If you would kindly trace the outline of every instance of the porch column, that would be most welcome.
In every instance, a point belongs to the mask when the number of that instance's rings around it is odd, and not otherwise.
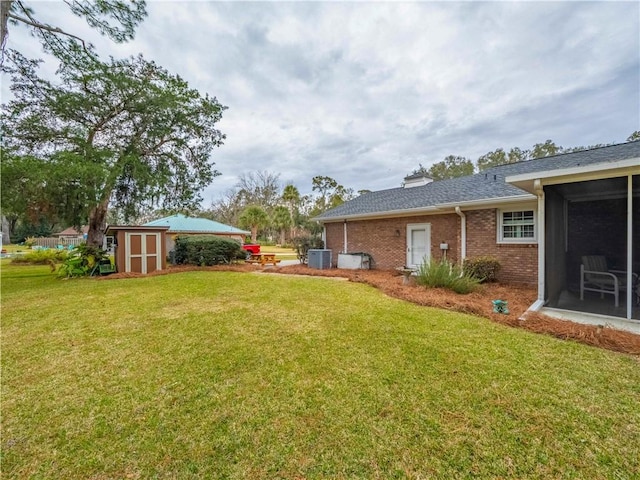
[[[546,234],[545,227],[545,199],[544,190],[540,179],[536,179],[534,182],[534,189],[536,193],[538,201],[537,206],[537,222],[538,262],[538,295],[537,302],[541,307],[544,303],[545,299],[545,238]]]
[[[632,183],[633,177],[630,173],[628,176],[627,195],[627,266],[626,264],[627,277],[626,281],[627,285],[626,291],[627,295],[627,314],[626,318],[630,321],[632,317],[633,299],[634,292],[632,291],[633,281],[632,271],[633,263],[633,213],[633,181]]]

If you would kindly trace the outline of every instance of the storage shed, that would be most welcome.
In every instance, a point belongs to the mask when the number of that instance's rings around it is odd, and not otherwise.
[[[117,272],[138,273],[146,274],[166,269],[166,260],[167,254],[165,237],[169,226],[108,226],[105,234],[114,236],[115,242],[115,263]]]

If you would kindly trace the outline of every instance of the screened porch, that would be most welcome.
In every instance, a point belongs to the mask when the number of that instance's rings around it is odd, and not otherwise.
[[[640,274],[640,175],[629,176],[545,186],[545,291],[546,307],[557,309],[626,319],[632,322],[640,322],[640,284],[637,279]],[[628,276],[629,266],[633,274]]]

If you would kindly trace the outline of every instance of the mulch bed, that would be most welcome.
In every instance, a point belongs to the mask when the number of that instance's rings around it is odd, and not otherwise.
[[[446,289],[426,288],[413,284],[403,285],[403,278],[397,271],[377,270],[311,269],[304,265],[294,265],[261,269],[253,265],[239,264],[207,267],[179,266],[156,272],[149,275],[160,275],[190,271],[215,271],[260,272],[267,274],[283,274],[346,278],[350,281],[371,285],[392,297],[404,300],[420,305],[446,309],[488,318],[498,323],[560,338],[633,355],[640,357],[640,335],[601,326],[585,325],[556,319],[537,313],[527,313],[523,321],[523,316],[528,308],[535,300],[538,295],[533,287],[496,284],[485,284],[476,292],[465,295],[457,294]],[[492,300],[499,299],[508,301],[509,314],[494,314]],[[100,278],[107,279],[130,278],[145,276],[140,274],[119,273]]]

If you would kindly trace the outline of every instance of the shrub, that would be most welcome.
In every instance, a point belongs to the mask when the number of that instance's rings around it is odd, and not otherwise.
[[[25,246],[29,247],[27,248],[31,248],[35,245],[36,241],[36,238],[34,237],[27,237],[24,241]]]
[[[291,239],[297,254],[297,256],[301,263],[305,263],[307,258],[308,250],[311,249],[320,249],[324,248],[324,242],[320,237],[316,236],[305,236],[303,237],[298,237]]]
[[[60,267],[58,271],[58,276],[68,278],[86,276],[90,275],[101,261],[109,260],[107,253],[103,250],[97,247],[80,244],[68,253],[68,257]]]
[[[416,283],[427,287],[436,287],[449,289],[457,293],[464,294],[470,293],[476,290],[479,284],[479,280],[469,275],[464,274],[462,268],[456,265],[452,264],[445,259],[439,262],[433,261],[426,261],[419,267],[416,279]]]
[[[176,238],[173,260],[177,264],[186,264],[203,266],[207,266],[230,262],[237,259],[244,259],[246,255],[240,244],[236,241],[220,237],[210,236],[180,236]]]
[[[492,256],[480,256],[478,257],[470,258],[465,260],[463,266],[464,273],[477,279],[481,282],[497,282],[497,276],[501,268],[501,264],[497,258]]]
[[[12,260],[12,263],[22,263],[33,264],[48,265],[64,262],[68,256],[67,250],[47,249],[39,249],[37,250],[33,250],[23,255],[17,257]]]

